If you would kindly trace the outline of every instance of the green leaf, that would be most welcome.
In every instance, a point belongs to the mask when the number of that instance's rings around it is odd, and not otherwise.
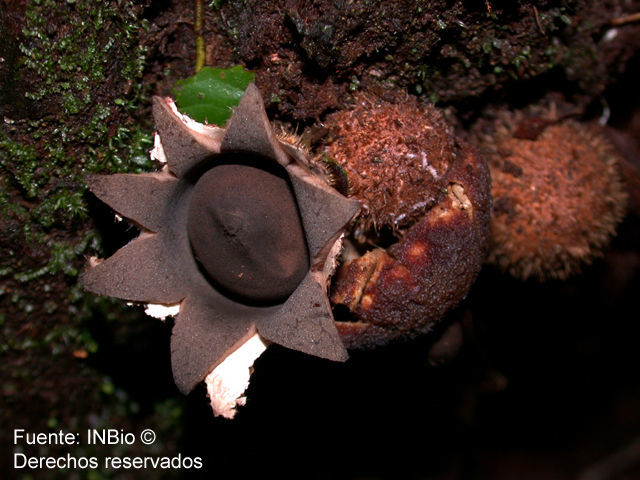
[[[194,76],[187,79],[177,81],[172,89],[176,100],[176,104],[179,111],[200,122],[223,126],[231,115],[231,108],[237,105],[246,88],[254,80],[254,74],[239,66],[235,66],[228,69],[206,67],[202,69]]]

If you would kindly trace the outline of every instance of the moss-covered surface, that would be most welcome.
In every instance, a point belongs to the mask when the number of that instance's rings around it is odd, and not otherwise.
[[[89,424],[132,429],[138,420],[153,414],[153,408],[173,408],[164,402],[173,392],[163,384],[158,390],[168,390],[164,397],[153,398],[153,392],[128,391],[111,378],[108,364],[121,362],[104,356],[106,350],[119,357],[117,330],[130,340],[140,334],[140,312],[126,309],[122,303],[85,294],[76,283],[89,255],[104,255],[132,234],[87,194],[83,175],[95,172],[138,172],[151,168],[148,152],[152,142],[152,123],[143,115],[147,92],[141,80],[146,57],[140,38],[147,27],[141,16],[142,7],[134,2],[63,2],[38,0],[24,3],[14,2],[1,12],[2,64],[2,124],[0,128],[0,330],[3,336],[0,345],[2,412],[2,437],[12,434],[10,429],[19,426],[42,431],[85,428]],[[154,329],[145,325],[146,335]]]
[[[604,391],[592,386],[591,373],[617,395],[615,406],[637,405],[620,371],[620,384],[610,384],[602,360],[611,368],[638,360],[630,344],[634,336],[621,314],[634,303],[626,290],[637,283],[637,224],[630,224],[616,254],[626,278],[611,266],[599,265],[594,274],[560,286],[517,285],[489,273],[480,278],[476,314],[498,319],[486,328],[503,342],[490,352],[470,353],[460,364],[440,373],[428,369],[423,354],[428,341],[365,356],[357,353],[347,366],[331,366],[275,349],[262,360],[237,427],[211,420],[202,390],[183,400],[172,383],[169,363],[169,327],[120,302],[83,293],[76,283],[89,255],[108,256],[138,232],[112,218],[114,214],[88,194],[82,177],[90,172],[137,172],[154,168],[148,159],[152,129],[148,100],[151,93],[170,94],[174,81],[191,75],[195,59],[192,28],[193,2],[185,0],[163,2],[24,0],[1,2],[0,17],[0,439],[9,444],[12,427],[41,432],[106,427],[135,431],[153,427],[161,440],[154,448],[127,449],[127,453],[179,452],[178,441],[190,451],[210,455],[209,465],[242,465],[256,474],[276,458],[284,471],[293,472],[267,432],[286,432],[289,463],[301,469],[319,459],[302,448],[309,444],[326,459],[336,457],[351,461],[349,473],[372,477],[378,466],[396,476],[429,466],[425,451],[440,453],[474,422],[482,429],[482,407],[488,376],[497,365],[515,378],[505,411],[536,410],[528,399],[554,396],[539,370],[551,376],[560,407],[542,402],[538,422],[551,432],[569,416],[577,426],[582,420],[577,403],[606,414]],[[487,103],[524,103],[552,90],[590,113],[618,85],[625,85],[626,97],[616,91],[617,105],[639,105],[636,82],[622,81],[629,65],[638,65],[640,26],[632,22],[611,30],[610,19],[640,10],[638,2],[569,0],[561,2],[329,1],[271,2],[224,0],[205,3],[206,64],[225,68],[239,63],[253,71],[273,117],[299,130],[352,100],[355,91],[392,100],[408,92],[456,109],[463,121],[479,114]],[[606,446],[587,444],[591,459],[629,438],[613,419]],[[517,314],[494,299],[496,283],[521,303],[540,307]],[[554,329],[555,346],[541,366],[536,347],[549,340],[544,330]],[[419,425],[428,448],[403,439],[409,423]],[[311,408],[316,437],[300,430],[300,420]],[[440,458],[455,465],[466,453],[448,449]],[[569,357],[584,359],[593,370],[575,372]],[[530,330],[535,331],[536,346],[511,349],[515,337],[528,346]],[[6,455],[0,456],[0,474],[13,471]],[[609,321],[613,329],[604,331],[592,311]],[[383,372],[402,372],[386,376],[384,389],[374,388]],[[503,426],[505,438],[526,438]],[[570,425],[559,430],[574,446]],[[242,464],[245,451],[261,462]],[[564,305],[553,315],[544,302]],[[408,414],[388,407],[400,403],[412,412]],[[523,431],[545,436],[526,423]],[[574,318],[559,329],[554,322]],[[131,472],[147,479],[150,472]],[[75,455],[94,453],[87,447]],[[386,427],[392,435],[379,438]]]

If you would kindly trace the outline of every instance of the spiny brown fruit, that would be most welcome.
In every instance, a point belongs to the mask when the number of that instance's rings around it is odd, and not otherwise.
[[[346,307],[350,315],[337,314],[336,325],[347,348],[368,348],[427,332],[466,296],[486,257],[491,206],[489,169],[483,157],[467,143],[456,138],[440,112],[408,96],[396,104],[360,97],[356,106],[334,114],[325,123],[331,130],[333,139],[324,152],[345,171],[351,195],[359,200],[364,211],[352,230],[340,265],[332,278],[330,298],[333,304]],[[342,177],[340,170],[330,175]]]
[[[493,213],[491,224],[491,244],[488,262],[522,279],[533,277],[543,280],[550,278],[564,279],[602,254],[603,248],[608,244],[625,212],[626,196],[616,164],[616,155],[608,142],[592,128],[572,120],[554,120],[555,114],[551,112],[542,114],[538,111],[533,117],[522,112],[500,112],[492,125],[476,125],[475,135],[489,163],[492,180]]]
[[[362,202],[362,207],[355,233],[365,233],[371,229],[378,230],[387,227],[395,231],[412,224],[439,201],[446,186],[446,175],[455,156],[455,142],[451,127],[447,124],[439,110],[432,106],[419,103],[415,98],[407,96],[401,103],[394,104],[360,95],[354,108],[332,113],[326,120],[325,125],[330,131],[329,142],[324,151],[325,159],[336,162],[345,171],[350,195]]]

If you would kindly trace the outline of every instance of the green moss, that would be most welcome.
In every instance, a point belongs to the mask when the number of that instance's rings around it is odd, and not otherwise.
[[[37,101],[52,95],[59,95],[63,113],[67,115],[76,115],[84,108],[90,107],[94,101],[90,92],[94,91],[95,82],[104,81],[106,65],[118,54],[115,50],[132,43],[139,25],[135,18],[127,18],[126,11],[133,9],[130,2],[124,4],[121,11],[113,4],[106,2],[79,2],[72,7],[53,0],[31,1],[26,12],[26,24],[23,30],[24,41],[20,46],[23,66],[37,73],[44,81],[35,89],[24,93],[27,98]],[[49,17],[46,10],[67,11],[64,35],[58,35],[52,42],[47,28]],[[121,72],[124,78],[133,79],[139,72],[143,57],[137,49],[133,48],[134,56],[125,62]],[[107,33],[102,31],[115,23],[117,26]]]
[[[11,368],[19,389],[24,389],[47,367],[52,355],[72,363],[71,352],[96,353],[101,347],[91,332],[91,318],[100,318],[106,321],[135,317],[123,313],[125,307],[122,302],[85,293],[77,283],[78,276],[86,264],[86,257],[103,251],[101,234],[93,227],[84,175],[97,172],[139,172],[151,169],[148,152],[152,145],[152,126],[150,118],[139,119],[135,115],[149,104],[141,80],[146,51],[139,44],[139,33],[147,26],[137,16],[142,10],[134,1],[106,2],[32,0],[27,5],[20,42],[15,89],[23,96],[26,108],[5,121],[0,130],[0,213],[3,242],[0,263],[0,277],[4,286],[0,290],[0,300],[12,313],[0,321],[0,357],[23,367]],[[90,379],[100,384],[102,375],[94,371]],[[115,397],[112,402],[104,402],[105,408],[111,408],[121,400]],[[67,380],[72,381],[80,372],[72,372]],[[60,385],[62,396],[67,385]]]
[[[6,138],[0,141],[0,147],[3,151],[3,155],[0,158],[0,164],[13,178],[16,183],[22,190],[26,198],[32,198],[36,196],[39,186],[34,177],[35,171],[38,166],[38,161],[36,152],[34,147],[17,143]]]
[[[126,2],[121,6],[108,2],[80,2],[73,4],[48,0],[32,1],[26,9],[20,64],[23,78],[29,79],[25,98],[45,106],[45,114],[0,133],[0,165],[9,180],[8,188],[15,187],[22,198],[32,202],[26,210],[24,203],[3,191],[3,214],[11,212],[20,218],[26,242],[40,242],[50,253],[49,260],[36,269],[16,273],[14,278],[23,283],[48,274],[62,273],[75,277],[79,270],[71,265],[84,254],[91,243],[92,233],[85,231],[72,241],[51,239],[57,227],[62,230],[87,218],[84,178],[85,173],[105,171],[140,171],[151,166],[146,152],[151,147],[150,125],[138,126],[132,123],[113,128],[113,121],[124,118],[144,100],[139,80],[144,64],[144,49],[137,45],[137,31],[145,26],[129,13],[133,8],[133,2]],[[51,34],[48,28],[53,13],[57,18],[56,23],[64,25],[64,33]],[[102,94],[99,102],[97,96],[103,84],[111,85],[118,101]],[[126,85],[130,93],[123,98],[120,88]],[[115,62],[117,69],[108,68]],[[46,114],[47,109],[56,114]]]

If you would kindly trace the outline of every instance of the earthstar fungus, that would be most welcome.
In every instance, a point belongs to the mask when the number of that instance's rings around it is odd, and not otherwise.
[[[91,175],[86,180],[92,192],[122,216],[141,227],[140,236],[83,274],[82,282],[86,290],[131,301],[169,306],[180,304],[171,339],[171,356],[174,379],[179,389],[186,394],[250,339],[259,339],[330,360],[345,361],[348,355],[335,327],[327,294],[328,278],[332,271],[343,229],[359,210],[359,203],[341,195],[311,173],[303,153],[277,139],[270,126],[259,90],[251,83],[224,129],[199,123],[178,113],[171,100],[154,97],[153,112],[158,134],[153,156],[167,162],[160,172],[140,174]]]

